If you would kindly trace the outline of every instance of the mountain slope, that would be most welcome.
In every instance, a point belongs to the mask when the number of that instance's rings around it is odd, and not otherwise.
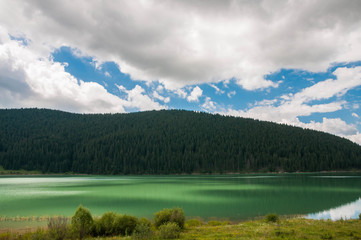
[[[0,110],[0,164],[6,169],[22,169],[58,173],[67,172],[105,174],[149,174],[230,172],[255,171],[312,171],[361,169],[361,146],[344,139],[325,133],[255,120],[176,110],[143,112],[126,114],[74,114],[51,110],[39,109],[13,109],[11,110]]]

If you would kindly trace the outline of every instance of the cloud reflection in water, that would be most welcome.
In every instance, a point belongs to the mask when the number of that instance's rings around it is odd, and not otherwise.
[[[345,219],[357,219],[359,215],[361,212],[361,198],[360,198],[355,201],[338,207],[327,210],[321,212],[309,214],[305,218],[312,219],[325,219],[338,220],[342,218]]]

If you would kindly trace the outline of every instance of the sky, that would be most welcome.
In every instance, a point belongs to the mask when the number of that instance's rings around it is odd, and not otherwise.
[[[258,119],[327,132],[361,144],[361,0],[291,0],[287,1],[243,0],[133,0],[129,1],[63,0],[0,0],[0,108],[46,108],[78,113],[119,113],[166,109],[182,109]]]

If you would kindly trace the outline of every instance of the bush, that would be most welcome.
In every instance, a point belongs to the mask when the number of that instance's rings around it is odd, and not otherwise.
[[[73,230],[79,239],[81,239],[90,233],[91,230],[93,226],[93,222],[94,222],[91,214],[89,210],[85,208],[84,208],[80,205],[77,209],[74,215],[71,220],[71,225]]]
[[[184,227],[185,219],[183,210],[180,208],[174,208],[172,209],[163,209],[163,210],[156,213],[154,219],[154,223],[156,227],[159,227],[164,224],[169,222],[173,222],[176,223],[182,230]]]
[[[39,240],[44,240],[53,239],[48,237],[50,236],[48,235],[47,235],[46,231],[40,228],[38,228],[35,232],[31,233],[27,233],[29,234],[28,236],[24,235],[23,236],[24,239]],[[2,239],[1,237],[0,239]],[[12,237],[11,239],[13,239]],[[21,239],[20,237],[19,239]]]
[[[361,212],[359,215],[359,220],[361,220]]]
[[[68,231],[68,219],[65,217],[57,217],[53,218],[50,218],[48,222],[48,234],[51,240],[52,239],[57,240],[61,240],[65,239]]]
[[[159,232],[161,239],[172,239],[179,238],[180,234],[180,230],[181,230],[178,224],[174,222],[167,222],[159,227]]]
[[[227,225],[231,223],[228,221],[224,221],[220,222],[222,221],[218,221],[212,220],[214,221],[209,221],[207,224],[210,226],[216,226]]]
[[[137,225],[138,221],[138,220],[136,217],[127,215],[119,215],[115,218],[114,225],[114,231],[115,235],[131,235],[134,231]]]
[[[152,239],[154,236],[154,234],[152,230],[151,229],[151,222],[148,220],[144,218],[143,218],[139,220],[137,225],[134,230],[134,232],[132,236],[133,239],[139,240]]]
[[[279,217],[275,214],[268,214],[267,216],[266,214],[265,221],[268,222],[274,222],[274,223],[279,221]]]
[[[94,224],[92,230],[92,235],[95,236],[106,236],[127,235],[131,235],[134,231],[135,227],[137,226],[138,220],[136,217],[125,215],[116,214],[112,212],[108,212],[103,214],[101,218],[99,219],[94,220]]]
[[[186,221],[185,224],[186,227],[196,227],[201,226],[203,225],[203,221],[199,219],[190,219]]]
[[[94,220],[93,233],[94,236],[110,236],[114,234],[114,223],[117,215],[115,213],[111,212],[106,212],[108,213],[104,213],[100,219]]]

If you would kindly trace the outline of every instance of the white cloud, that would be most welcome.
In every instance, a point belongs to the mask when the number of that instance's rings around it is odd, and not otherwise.
[[[339,97],[345,94],[349,90],[361,85],[361,67],[353,68],[339,68],[334,71],[336,77],[335,81],[330,79],[317,83],[310,87],[306,88],[295,94],[284,95],[277,99],[265,100],[255,103],[254,106],[246,110],[238,110],[230,109],[220,112],[221,114],[239,116],[293,125],[327,132],[340,136],[348,138],[353,141],[361,144],[361,138],[357,138],[359,134],[356,125],[348,124],[339,118],[332,119],[324,118],[322,122],[316,122],[304,123],[300,121],[298,117],[303,116],[309,116],[314,113],[323,113],[334,112],[342,109],[346,105],[346,101],[338,100],[327,103],[314,103],[310,104],[311,101],[318,100],[326,100],[335,96]]]
[[[54,0],[25,2],[20,0],[0,0],[0,23],[13,36],[26,36],[34,49],[43,54],[64,45],[79,49],[81,54],[92,56],[100,63],[104,61],[115,61],[124,73],[129,73],[133,79],[149,81],[159,80],[168,89],[175,89],[190,85],[223,81],[232,78],[245,89],[251,90],[272,87],[277,87],[278,83],[264,79],[264,76],[281,68],[294,68],[315,71],[324,71],[332,62],[347,62],[359,60],[361,49],[361,5],[358,0],[341,1],[337,0],[321,1],[305,1],[301,0],[287,1],[234,1],[230,0],[206,2],[200,0],[184,1],[111,1],[105,2],[82,0],[75,1],[67,0],[58,1]]]
[[[170,98],[168,97],[164,97],[160,95],[158,95],[160,94],[156,91],[153,92],[153,97],[156,99],[160,100],[166,103],[169,103],[170,102]]]
[[[187,97],[187,93],[182,89],[175,89],[177,90],[172,91],[180,97],[184,99]]]
[[[339,118],[332,119],[324,118],[323,118],[322,122],[316,122],[312,121],[309,123],[298,123],[299,126],[303,126],[303,127],[321,131],[331,133],[335,135],[341,136],[345,136],[356,135],[357,133],[357,128],[355,125],[349,124]]]
[[[195,87],[194,87],[192,91],[188,97],[187,96],[187,101],[190,102],[197,102],[199,101],[199,97],[201,97],[203,92],[202,89],[197,86]]]
[[[205,110],[210,111],[215,111],[216,109],[216,107],[215,102],[212,101],[210,97],[206,97],[204,104],[202,106]]]
[[[224,94],[225,91],[224,91],[220,89],[215,85],[214,84],[210,84],[211,87],[215,89],[217,94]]]
[[[19,42],[10,40],[7,36],[2,35],[0,47],[0,107],[5,108],[36,107],[56,109],[73,112],[89,113],[110,112],[125,112],[124,107],[133,107],[141,110],[150,109],[159,109],[163,107],[142,94],[142,90],[138,87],[128,92],[128,100],[121,99],[118,97],[107,92],[105,88],[99,84],[94,82],[85,82],[77,79],[64,70],[64,65],[42,56],[38,52],[30,47],[21,45]]]
[[[356,67],[354,68],[337,68],[333,73],[338,78],[334,80],[332,79],[325,80],[305,89],[299,93],[295,94],[294,99],[297,101],[308,102],[313,100],[317,100],[328,99],[334,96],[341,96],[345,94],[349,90],[356,87],[361,85],[361,67]]]
[[[347,136],[344,137],[346,137],[350,140],[354,142],[359,144],[360,146],[361,144],[361,133],[359,132],[353,135]]]
[[[235,92],[237,91],[232,91],[228,93],[227,92],[227,96],[230,98],[237,93]]]
[[[352,113],[352,116],[358,118],[359,118],[359,115],[355,113]]]
[[[137,108],[142,111],[149,110],[156,110],[165,109],[166,107],[161,105],[158,103],[154,101],[148,96],[146,94],[142,94],[146,91],[141,87],[142,86],[136,85],[133,89],[128,91],[128,90],[125,91],[128,95],[127,101],[124,105],[127,107],[132,108]],[[123,88],[119,87],[124,91],[124,87]]]

